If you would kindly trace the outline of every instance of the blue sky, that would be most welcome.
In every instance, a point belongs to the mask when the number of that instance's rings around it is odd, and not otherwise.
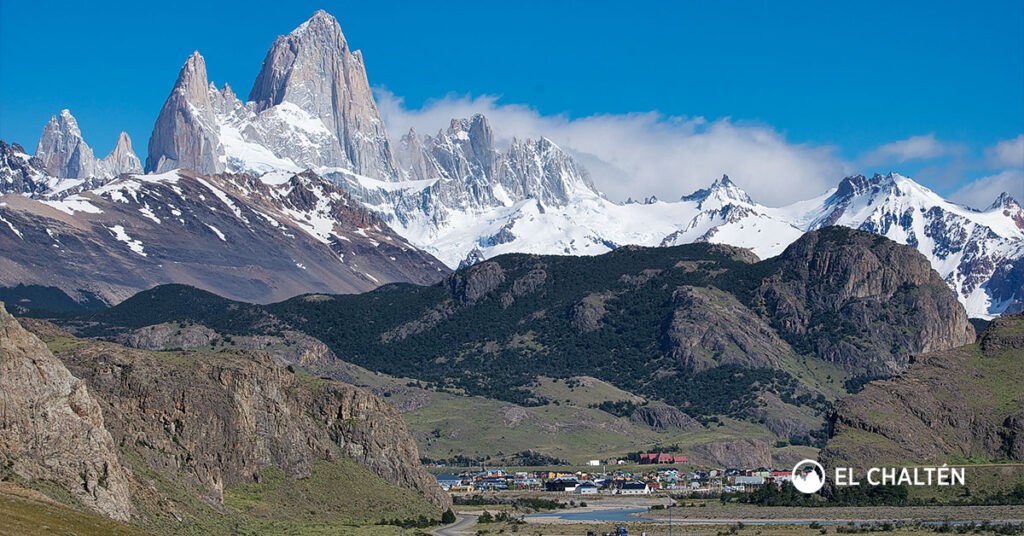
[[[185,57],[196,48],[205,56],[211,79],[246,96],[273,38],[294,28],[321,7],[336,15],[352,47],[363,50],[371,85],[388,100],[385,118],[399,124],[427,121],[432,115],[479,105],[492,112],[525,113],[540,125],[597,127],[576,121],[596,117],[624,119],[655,111],[651,133],[678,127],[691,134],[724,125],[752,136],[766,132],[810,159],[835,161],[825,171],[810,166],[800,174],[899,169],[943,194],[953,194],[972,181],[1007,173],[1012,187],[1019,179],[1015,145],[996,146],[1024,134],[1024,2],[701,2],[697,3],[547,2],[484,3],[480,2],[250,2],[246,4],[184,1],[151,5],[135,2],[20,2],[0,0],[0,138],[21,143],[31,152],[47,119],[62,108],[71,108],[89,144],[102,156],[112,149],[119,130],[127,130],[143,160],[151,127]],[[686,170],[668,169],[669,178],[632,182],[630,163],[598,154],[593,157],[618,161],[621,175],[607,174],[601,186],[616,195],[628,190],[673,195],[692,186]],[[716,163],[696,167],[706,175],[733,167],[719,162],[736,156],[725,154]],[[601,146],[583,143],[584,154]],[[750,181],[767,181],[750,171]]]

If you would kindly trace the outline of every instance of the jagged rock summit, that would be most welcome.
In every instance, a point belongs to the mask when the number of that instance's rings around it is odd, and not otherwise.
[[[379,113],[368,82],[361,52],[351,51],[337,20],[325,11],[320,10],[288,35],[278,37],[268,52],[249,96],[258,113],[284,103],[291,103],[321,123],[334,134],[333,142],[312,160],[304,160],[300,165],[345,167],[358,174],[386,180],[395,177],[396,171],[387,132]]]
[[[296,171],[325,167],[386,181],[395,180],[397,173],[389,139],[369,86],[361,53],[351,50],[336,19],[323,11],[319,11],[288,35],[279,36],[269,50],[249,96],[249,102],[242,102],[227,85],[219,90],[209,81],[204,60],[197,51],[188,58],[156,122],[150,142],[146,170],[157,173],[177,168],[185,168],[203,173],[284,170]]]
[[[189,57],[181,69],[174,86],[157,119],[149,144],[146,171],[160,173],[179,168],[189,169],[209,174],[218,173],[225,169],[221,160],[223,149],[219,141],[219,130],[209,98],[205,60],[196,50]]]
[[[129,173],[143,173],[143,168],[139,159],[133,150],[131,138],[126,132],[122,131],[119,135],[117,143],[115,147],[110,154],[101,161],[101,165],[110,171],[113,176]]]
[[[41,171],[50,177],[78,179],[107,178],[124,173],[136,173],[142,170],[138,157],[134,154],[130,138],[124,131],[120,133],[116,147],[108,156],[101,160],[95,157],[92,149],[85,141],[75,118],[68,109],[63,109],[59,115],[53,115],[45,127],[38,143],[35,155],[41,162]]]
[[[91,148],[87,145],[82,137],[77,121],[68,110],[64,109],[57,115],[53,115],[44,129],[36,150],[36,156],[42,160],[44,169],[47,174],[56,177],[90,177],[96,175],[96,161]]]

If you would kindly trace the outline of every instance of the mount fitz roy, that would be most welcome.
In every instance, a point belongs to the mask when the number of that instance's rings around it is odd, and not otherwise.
[[[19,145],[0,142],[0,193],[7,194],[0,201],[0,285],[36,284],[57,286],[76,297],[90,292],[111,303],[161,281],[189,283],[239,299],[265,301],[300,292],[357,292],[391,281],[433,282],[449,270],[505,253],[599,254],[624,245],[664,246],[703,241],[746,247],[762,258],[774,256],[806,232],[835,224],[873,232],[919,249],[975,318],[1024,310],[1024,209],[1005,193],[983,212],[956,205],[900,174],[848,177],[824,195],[781,208],[758,204],[727,177],[676,201],[611,202],[597,190],[585,169],[550,139],[500,141],[483,115],[453,119],[448,128],[428,136],[410,130],[393,143],[373,99],[361,53],[351,50],[336,19],[322,10],[293,31],[274,40],[245,103],[226,85],[219,89],[209,79],[200,53],[188,57],[158,118],[149,142],[144,174],[126,133],[109,156],[97,160],[66,109],[48,123],[33,157]],[[137,273],[112,285],[80,271],[96,261]],[[188,244],[210,253],[201,262],[185,253]],[[268,262],[264,243],[277,244],[275,262]],[[392,251],[375,251],[379,244],[391,244]],[[243,292],[249,279],[261,283]],[[219,283],[230,272],[230,284]]]

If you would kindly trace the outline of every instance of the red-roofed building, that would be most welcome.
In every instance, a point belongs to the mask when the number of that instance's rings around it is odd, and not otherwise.
[[[639,464],[677,464],[688,463],[688,456],[674,455],[663,453],[642,453],[639,457]]]

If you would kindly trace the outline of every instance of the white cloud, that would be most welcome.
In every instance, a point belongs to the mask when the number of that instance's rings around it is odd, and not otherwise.
[[[1020,134],[1015,138],[998,142],[995,146],[985,150],[990,164],[994,167],[1015,167],[1019,168],[1024,167],[1024,134]]]
[[[396,140],[414,126],[419,134],[432,134],[447,126],[452,118],[463,118],[479,112],[487,116],[498,139],[547,137],[576,155],[592,174],[595,184],[612,199],[639,198],[653,194],[664,200],[674,199],[708,185],[723,174],[727,174],[756,200],[769,205],[780,205],[817,195],[833,187],[852,167],[836,155],[834,147],[789,143],[783,134],[768,126],[738,123],[728,118],[709,122],[703,118],[667,117],[654,112],[613,115],[609,114],[573,119],[563,115],[544,116],[528,106],[498,103],[495,96],[469,97],[452,96],[428,102],[418,110],[407,109],[402,99],[378,88],[378,105],[392,136]]]
[[[1024,199],[1024,170],[1018,169],[1014,170],[1006,170],[994,175],[981,178],[967,184],[949,196],[950,200],[978,209],[984,209],[991,205],[996,198],[1003,192],[1008,193],[1019,201]]]
[[[926,135],[916,136],[882,145],[865,155],[862,159],[864,164],[872,166],[897,163],[902,163],[913,160],[928,160],[961,153],[964,149],[957,144],[941,142],[935,138],[934,132]]]

